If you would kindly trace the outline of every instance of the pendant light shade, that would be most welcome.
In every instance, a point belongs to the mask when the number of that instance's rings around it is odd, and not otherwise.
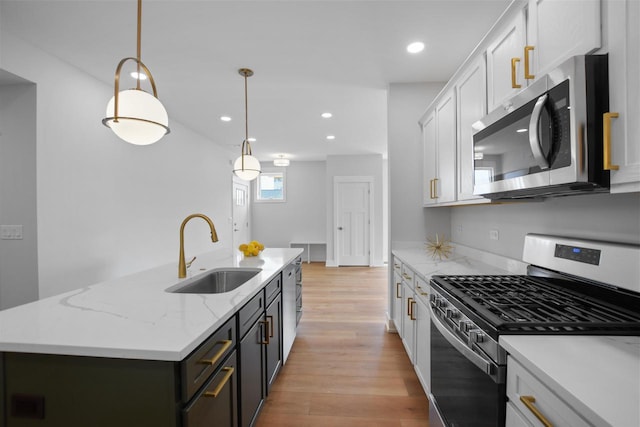
[[[233,170],[234,174],[243,180],[250,181],[257,178],[261,172],[261,166],[259,160],[252,155],[251,147],[248,135],[248,107],[247,84],[247,78],[253,75],[253,71],[247,68],[243,68],[238,71],[240,75],[244,76],[245,100],[245,138],[242,143],[241,152],[241,156],[236,159],[234,163]]]
[[[141,26],[142,0],[138,0],[137,51],[137,58],[128,57],[121,60],[116,69],[114,88],[114,95],[108,103],[106,111],[106,117],[101,121],[104,125],[112,129],[116,135],[125,141],[137,145],[148,145],[156,142],[171,131],[168,126],[168,116],[166,110],[158,98],[155,82],[151,73],[141,60]],[[136,78],[137,84],[135,89],[119,90],[119,84],[122,67],[129,60],[136,62]],[[153,95],[141,89],[140,81],[147,78],[151,83]]]

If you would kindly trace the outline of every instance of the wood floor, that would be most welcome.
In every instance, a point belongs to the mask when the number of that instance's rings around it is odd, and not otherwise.
[[[428,402],[397,334],[384,331],[387,306],[387,269],[352,267],[326,268],[323,263],[303,264],[303,300],[304,312],[291,353],[274,384],[257,422],[257,427],[407,427],[428,426]]]

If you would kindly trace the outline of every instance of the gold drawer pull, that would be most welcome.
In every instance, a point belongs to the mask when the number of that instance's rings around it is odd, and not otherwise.
[[[553,427],[553,424],[549,422],[546,418],[535,405],[535,401],[536,401],[535,397],[531,396],[520,396],[520,400],[534,415],[545,427]]]
[[[618,118],[619,114],[616,112],[607,112],[609,113],[604,113],[603,118],[603,170],[619,170],[619,166],[611,164],[611,118]]]
[[[272,315],[268,315],[266,316],[268,323],[269,321],[269,328],[270,326],[269,335],[270,337],[274,337],[274,322],[273,317]]]
[[[412,299],[411,303],[410,304],[410,309],[411,307],[410,314],[410,319],[415,321],[416,320],[414,310],[414,306],[416,303],[416,301]]]
[[[511,61],[511,72],[512,88],[521,88],[521,85],[517,83],[516,76],[516,67],[518,62],[520,62],[520,58],[512,58]]]
[[[525,46],[524,51],[524,77],[529,80],[535,78],[535,75],[530,74],[530,51],[535,50],[534,46]]]
[[[412,309],[412,304],[413,298],[409,297],[407,300],[407,314],[410,318],[412,316],[412,312],[411,307]]]
[[[222,380],[215,389],[211,392],[205,392],[204,395],[206,397],[211,397],[216,398],[222,390],[227,383],[234,372],[234,368],[232,367],[225,367],[221,370],[226,371],[226,373]]]
[[[401,298],[401,294],[400,289],[401,282],[397,282],[399,283],[396,283],[396,298],[400,299]]]
[[[210,359],[204,359],[199,361],[198,363],[202,364],[215,365],[220,358],[232,344],[232,340],[221,340],[223,341],[219,341],[215,344],[222,344],[222,346],[218,352]]]
[[[265,325],[264,336],[267,338],[264,340],[260,341],[260,344],[266,344],[266,345],[270,344],[270,337],[269,335],[270,323],[268,318],[267,320],[258,322]]]

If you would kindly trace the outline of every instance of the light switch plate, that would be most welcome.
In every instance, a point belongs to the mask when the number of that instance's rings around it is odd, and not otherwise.
[[[23,240],[23,225],[0,225],[0,234],[2,240]]]

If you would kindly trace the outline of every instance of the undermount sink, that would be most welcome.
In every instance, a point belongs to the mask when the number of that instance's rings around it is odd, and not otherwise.
[[[211,294],[223,293],[231,291],[244,284],[261,271],[259,268],[222,268],[213,270],[200,277],[196,278],[186,283],[182,283],[166,290],[167,292],[176,293]]]

